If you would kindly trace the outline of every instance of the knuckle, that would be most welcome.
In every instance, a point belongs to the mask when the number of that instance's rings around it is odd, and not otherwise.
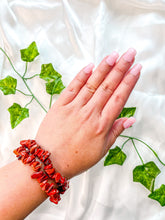
[[[111,96],[113,94],[113,90],[114,90],[112,85],[107,83],[102,83],[101,86],[102,90],[110,94]]]
[[[90,119],[90,118],[92,114],[92,110],[90,110],[85,107],[83,108],[81,108],[79,112],[80,114],[80,120],[82,124]]]
[[[96,127],[95,132],[96,130],[96,135],[106,135],[108,130],[109,130],[109,121],[108,117],[104,118],[104,119],[100,117],[100,120],[97,121]]]
[[[81,84],[80,85],[84,83],[84,80],[82,79],[78,76],[76,77],[77,83]]]
[[[76,93],[76,89],[72,86],[68,86],[66,90],[67,91],[73,93],[73,94]]]
[[[115,99],[115,103],[120,106],[123,106],[125,104],[125,100],[123,98],[121,94],[115,94],[114,99]]]
[[[118,65],[114,68],[114,71],[120,75],[122,75],[124,72],[124,68],[123,70],[122,66]]]
[[[129,76],[128,74],[124,79],[123,82],[125,86],[129,89],[131,88],[131,80],[132,80]]]
[[[96,87],[89,83],[86,83],[86,87],[89,92],[93,94],[96,90]]]
[[[105,127],[101,125],[99,126],[98,124],[96,127],[95,133],[96,131],[96,135],[100,135],[104,133],[105,131]]]

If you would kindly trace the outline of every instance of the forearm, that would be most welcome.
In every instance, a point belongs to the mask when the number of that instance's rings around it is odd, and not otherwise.
[[[35,173],[34,172],[30,166],[26,165],[25,165],[20,161],[17,161],[17,160],[1,168],[0,169],[0,215],[3,220],[19,220],[23,219],[39,205],[47,198],[47,196],[45,192],[41,190],[40,186],[36,180],[32,179],[31,178],[32,173]]]

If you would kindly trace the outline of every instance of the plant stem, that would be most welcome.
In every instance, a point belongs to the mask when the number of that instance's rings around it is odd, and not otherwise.
[[[124,135],[120,135],[120,137],[122,137],[136,140],[142,143],[151,150],[160,163],[164,166],[165,166],[165,163],[163,163],[156,152],[147,144],[143,141],[135,137],[132,137]]]
[[[52,100],[53,95],[52,94],[50,98],[49,109],[51,108]]]
[[[144,166],[144,162],[141,156],[138,151],[134,142],[132,138],[131,140],[133,145],[142,163]]]
[[[5,55],[8,59],[10,64],[11,64],[11,65],[13,69],[17,74],[23,81],[26,87],[29,91],[31,94],[31,95],[41,107],[47,114],[47,111],[42,105],[39,101],[35,96],[31,90],[26,82],[27,81],[23,78],[25,77],[22,77],[20,73],[16,71],[16,68],[15,70],[14,66],[11,61],[9,57],[5,51],[0,47],[0,49]],[[27,71],[27,62],[26,64],[25,71],[23,75],[25,75]]]
[[[11,61],[11,60],[5,51],[0,47],[0,50],[4,53],[12,67],[15,72],[22,78],[21,74],[18,72],[16,70],[14,66]]]
[[[27,78],[23,78],[26,80],[31,79],[37,76],[39,76],[39,74],[36,74],[32,76]]]
[[[122,150],[124,146],[130,139],[129,137],[122,145],[121,150]]]
[[[31,90],[23,77],[21,77],[25,84],[27,88],[33,97],[36,101],[47,114],[47,111],[42,105],[39,101],[35,96]]]
[[[15,90],[21,93],[26,96],[33,96],[30,94],[26,94],[20,90],[17,89]]]
[[[25,75],[26,75],[27,71],[28,62],[26,62],[25,71],[23,75],[23,79]]]
[[[32,97],[29,103],[26,104],[24,108],[25,108],[33,101],[34,97]]]

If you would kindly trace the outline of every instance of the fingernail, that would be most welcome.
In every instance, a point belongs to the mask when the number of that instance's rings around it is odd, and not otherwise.
[[[136,54],[136,50],[133,48],[132,48],[128,49],[128,51],[123,55],[123,59],[127,62],[132,62],[133,61]]]
[[[131,127],[135,122],[137,120],[133,117],[131,117],[127,119],[123,124],[124,129]]]
[[[89,64],[85,67],[83,71],[88,74],[89,73],[93,70],[94,66],[94,65],[95,64],[91,63]]]
[[[111,66],[113,66],[118,58],[119,56],[119,54],[115,51],[111,53],[106,59],[107,64]]]
[[[141,64],[137,64],[130,70],[130,74],[134,75],[134,76],[138,75],[142,68],[142,65]]]

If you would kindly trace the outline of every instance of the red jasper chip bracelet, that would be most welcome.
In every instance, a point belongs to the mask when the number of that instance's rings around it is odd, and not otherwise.
[[[20,141],[21,146],[13,151],[17,158],[23,162],[25,164],[29,164],[35,172],[31,175],[31,179],[36,179],[40,185],[41,189],[46,192],[46,194],[50,197],[50,201],[56,204],[61,200],[60,195],[60,194],[64,194],[64,193],[69,187],[69,181],[67,181],[65,177],[62,177],[60,173],[56,172],[51,162],[50,157],[49,159],[50,154],[49,152],[42,149],[41,146],[37,145],[36,141],[34,140],[24,140]]]

